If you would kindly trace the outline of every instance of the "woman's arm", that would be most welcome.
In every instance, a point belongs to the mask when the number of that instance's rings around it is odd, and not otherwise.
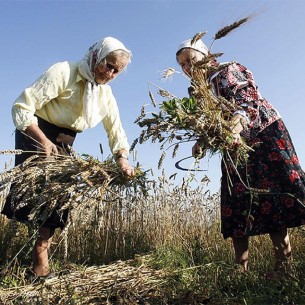
[[[37,117],[35,115],[36,110],[44,107],[49,102],[60,94],[66,87],[69,81],[69,66],[67,62],[62,63],[58,63],[52,66],[29,87],[24,90],[14,103],[12,109],[12,118],[17,129],[24,132],[36,142],[38,150],[43,151],[47,157],[58,153],[57,147],[48,139],[38,125]]]
[[[103,123],[105,129],[107,133],[110,148],[113,154],[117,164],[122,170],[126,176],[130,177],[134,177],[134,171],[133,167],[129,164],[128,159],[129,144],[128,143],[125,131],[123,129],[116,101],[109,86],[108,98],[109,96],[108,111],[108,115],[104,118]]]
[[[50,157],[50,156],[58,154],[58,151],[56,146],[53,142],[48,139],[39,127],[39,126],[35,124],[31,124],[26,128],[25,133],[34,140],[38,142],[37,143],[38,150],[44,152],[45,156],[46,157]]]
[[[240,142],[240,138],[239,134],[247,127],[251,120],[255,120],[259,115],[259,111],[258,102],[261,97],[253,77],[252,72],[245,67],[237,63],[233,63],[233,64],[225,68],[219,75],[218,85],[220,90],[219,94],[229,100],[233,100],[237,106],[232,118],[232,133],[234,140],[234,142],[238,143]]]

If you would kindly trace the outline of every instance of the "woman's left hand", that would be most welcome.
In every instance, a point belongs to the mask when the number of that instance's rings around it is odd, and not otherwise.
[[[121,169],[126,177],[131,178],[133,178],[135,175],[134,169],[129,163],[127,159],[123,158],[119,158],[116,162],[117,164]]]

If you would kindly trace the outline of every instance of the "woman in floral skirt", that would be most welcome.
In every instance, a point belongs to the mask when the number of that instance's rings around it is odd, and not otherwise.
[[[275,271],[280,270],[291,258],[291,246],[287,229],[305,224],[305,177],[288,131],[278,111],[264,98],[260,95],[252,74],[247,68],[235,61],[224,65],[217,72],[207,76],[215,95],[224,97],[228,100],[234,100],[237,107],[232,119],[233,123],[232,135],[234,144],[238,145],[242,139],[255,150],[250,152],[248,162],[244,165],[234,166],[230,161],[223,157],[222,164],[221,197],[221,207],[222,233],[225,238],[232,237],[235,252],[236,262],[242,265],[244,270],[248,271],[249,241],[249,236],[269,233],[273,244],[275,253]],[[211,54],[201,39],[194,43],[189,39],[181,44],[176,54],[177,60],[184,72],[191,77],[193,64]],[[193,146],[193,156],[197,153],[200,147],[199,142]],[[209,64],[215,67],[221,67],[214,57]],[[243,121],[247,122],[248,127],[244,128]],[[262,192],[251,192],[257,188]]]

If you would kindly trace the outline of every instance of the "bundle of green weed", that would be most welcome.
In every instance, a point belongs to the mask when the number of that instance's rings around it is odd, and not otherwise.
[[[161,144],[161,149],[167,144],[174,147],[173,157],[175,156],[181,142],[198,141],[204,152],[212,155],[219,153],[226,156],[234,162],[234,164],[246,163],[248,158],[248,154],[251,149],[242,139],[240,145],[235,145],[232,130],[234,127],[231,121],[233,115],[239,108],[233,100],[228,100],[220,96],[215,95],[208,80],[209,76],[224,68],[226,64],[220,64],[215,67],[210,62],[222,55],[222,53],[211,54],[193,65],[190,75],[191,85],[190,90],[190,97],[179,98],[164,90],[161,89],[157,92],[168,100],[160,102],[160,112],[146,113],[143,107],[140,115],[135,122],[143,129],[141,134],[135,141],[132,148],[138,143],[142,143],[150,139],[153,143],[157,141]],[[252,17],[248,17],[234,23],[218,31],[214,37],[214,41],[223,37],[247,21]],[[198,33],[193,37],[192,42],[193,43],[202,38],[205,33]],[[175,73],[175,69],[171,68],[164,72],[164,77],[167,77]],[[156,107],[156,102],[151,91],[149,91],[149,96]],[[160,168],[165,155],[164,150],[159,162]],[[245,123],[242,127],[247,128]]]

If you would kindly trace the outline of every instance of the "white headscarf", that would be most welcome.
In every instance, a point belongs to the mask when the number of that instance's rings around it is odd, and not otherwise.
[[[190,48],[200,52],[204,54],[204,55],[208,55],[209,51],[208,47],[204,44],[202,40],[198,39],[195,43],[191,44],[192,39],[188,39],[188,40],[183,41],[178,47],[177,53],[178,52],[182,49],[186,48]]]
[[[119,50],[123,50],[131,55],[131,51],[126,48],[123,43],[116,39],[112,37],[107,37],[102,40],[92,45],[87,52],[83,58],[78,64],[78,68],[80,73],[87,81],[85,91],[83,98],[83,111],[86,123],[89,128],[95,126],[97,122],[94,122],[94,112],[101,108],[101,101],[99,101],[99,97],[103,86],[96,83],[94,79],[94,70],[107,55],[114,51]]]

